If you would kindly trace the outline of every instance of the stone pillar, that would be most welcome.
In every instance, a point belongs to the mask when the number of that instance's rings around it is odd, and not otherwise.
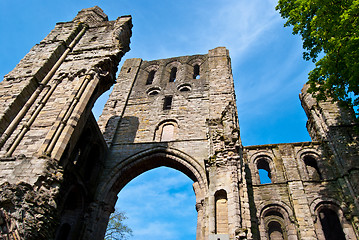
[[[204,209],[203,211],[204,205],[203,207],[204,202],[202,201],[196,203],[197,217],[197,223],[196,236],[196,240],[204,240],[205,223],[204,222],[205,217],[204,216]]]
[[[108,222],[110,215],[114,212],[114,208],[107,204],[102,202],[100,203],[96,202],[92,202],[94,203],[91,203],[85,216],[84,224],[85,228],[82,234],[81,239],[86,240],[93,240],[104,239],[105,234],[107,227]]]
[[[193,189],[195,193],[196,197],[196,202],[197,218],[197,222],[196,239],[199,240],[205,240],[204,235],[206,223],[205,221],[204,210],[204,194],[202,189],[200,189],[198,182],[194,182],[193,185]]]
[[[300,238],[304,240],[315,239],[317,238],[311,213],[307,196],[304,190],[304,187],[297,168],[296,162],[293,158],[294,154],[292,145],[278,145],[281,156],[283,162],[284,172],[286,174],[285,178],[286,178],[288,182],[287,186],[289,195],[289,199],[292,205],[293,210],[297,221]]]

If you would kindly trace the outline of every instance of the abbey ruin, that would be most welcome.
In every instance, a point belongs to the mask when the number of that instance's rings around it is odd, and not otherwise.
[[[193,180],[193,188],[196,196],[197,224],[196,240],[275,239],[308,239],[342,240],[359,238],[359,142],[357,125],[353,111],[330,101],[319,102],[303,88],[299,98],[308,117],[307,128],[313,141],[250,146],[242,146],[241,142],[229,51],[223,47],[212,49],[206,54],[147,61],[138,58],[126,60],[116,80],[117,67],[122,57],[129,50],[132,24],[130,15],[110,21],[99,7],[81,10],[72,21],[58,23],[45,39],[35,46],[5,78],[0,84],[0,239],[45,239],[68,240],[72,239],[97,240],[103,239],[110,214],[114,211],[117,196],[123,187],[138,175],[156,167],[165,166],[179,170]],[[94,117],[91,110],[97,98],[113,85],[113,90],[98,121]],[[270,183],[262,183],[258,171],[265,170],[271,179]]]

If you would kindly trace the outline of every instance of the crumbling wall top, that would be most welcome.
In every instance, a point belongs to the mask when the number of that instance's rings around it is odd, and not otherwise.
[[[73,22],[84,22],[90,25],[90,26],[104,21],[108,21],[108,16],[104,13],[102,9],[97,6],[94,6],[94,7],[82,9],[82,10],[78,12],[77,16],[73,19]]]

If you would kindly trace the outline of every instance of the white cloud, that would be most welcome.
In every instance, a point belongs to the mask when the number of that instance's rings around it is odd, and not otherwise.
[[[206,40],[202,43],[209,47],[214,47],[218,45],[226,46],[230,51],[232,58],[235,62],[240,59],[244,59],[246,52],[257,45],[262,40],[265,33],[271,30],[274,24],[280,22],[280,18],[274,10],[273,1],[255,0],[247,0],[243,1],[222,1],[220,5],[214,7],[218,9],[213,9],[210,15],[210,20],[209,25],[203,27],[202,35],[205,37],[200,40]]]
[[[148,235],[150,238],[157,239],[177,239],[176,234],[176,227],[173,223],[169,223],[156,221],[155,222],[151,222],[145,225],[145,227],[141,229],[137,230],[133,237],[135,237],[139,239],[148,239]]]

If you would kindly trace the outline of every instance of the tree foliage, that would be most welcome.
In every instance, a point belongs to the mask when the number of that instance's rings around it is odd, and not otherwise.
[[[278,4],[276,8],[280,13],[283,18],[287,20],[284,26],[293,26],[293,34],[299,34],[302,36],[304,52],[302,57],[306,60],[311,60],[317,65],[309,74],[308,84],[310,85],[309,92],[313,93],[319,100],[325,100],[327,96],[335,100],[343,101],[358,107],[359,103],[359,7],[359,0],[279,0]]]
[[[127,218],[124,212],[121,212],[117,210],[115,210],[115,212],[110,215],[110,217],[105,236],[105,240],[122,240],[126,239],[130,236],[132,236],[132,229],[125,225],[123,222]]]

